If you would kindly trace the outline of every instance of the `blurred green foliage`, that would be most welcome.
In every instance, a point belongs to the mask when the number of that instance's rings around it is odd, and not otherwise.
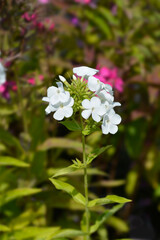
[[[50,116],[45,117],[45,107],[42,103],[41,98],[46,95],[46,90],[50,85],[54,84],[59,73],[69,79],[72,74],[71,70],[73,66],[81,65],[96,66],[112,68],[116,66],[120,75],[124,81],[124,90],[122,94],[115,90],[116,100],[122,103],[119,113],[122,117],[123,121],[117,134],[113,136],[102,136],[101,131],[96,131],[87,137],[87,146],[88,150],[111,144],[111,148],[98,157],[94,164],[98,170],[89,172],[92,192],[89,199],[93,199],[98,195],[116,194],[133,199],[133,203],[126,206],[115,216],[106,219],[92,239],[99,240],[133,238],[143,238],[158,239],[160,235],[159,227],[160,215],[160,185],[159,181],[160,171],[160,81],[160,28],[160,2],[155,0],[122,0],[97,0],[88,5],[84,5],[73,1],[52,0],[47,4],[39,4],[38,1],[2,0],[0,4],[0,42],[1,56],[3,63],[7,68],[7,82],[15,81],[17,85],[17,92],[9,88],[9,98],[0,97],[0,218],[0,240],[46,240],[49,234],[53,234],[53,239],[67,239],[71,237],[76,240],[82,240],[80,232],[72,229],[79,229],[79,224],[84,207],[78,203],[73,202],[67,194],[56,190],[48,179],[58,170],[71,164],[70,159],[81,158],[82,151],[80,133],[67,131],[63,125],[58,123]],[[77,190],[83,193],[83,184],[82,171],[69,173],[60,178],[74,184]],[[43,23],[43,27],[23,18],[24,13],[36,14],[37,23]],[[96,219],[105,207],[95,207],[92,219]],[[46,23],[45,19],[50,19],[54,24],[52,31]],[[142,223],[138,226],[132,221],[134,216]],[[35,85],[27,83],[30,78],[35,78]],[[39,81],[39,75],[43,75],[45,80]],[[143,227],[147,229],[143,236]],[[66,230],[61,231],[60,225]]]

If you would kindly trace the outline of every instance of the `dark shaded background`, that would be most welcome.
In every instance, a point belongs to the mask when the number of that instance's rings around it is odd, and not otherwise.
[[[95,194],[102,197],[109,193],[126,197],[133,200],[131,204],[127,204],[117,215],[109,219],[91,239],[100,240],[129,238],[140,240],[145,239],[156,240],[160,239],[160,186],[159,182],[160,162],[160,99],[159,95],[160,85],[160,1],[154,0],[115,0],[79,1],[51,0],[44,4],[37,1],[7,0],[0,0],[0,38],[1,60],[7,69],[7,83],[0,96],[0,180],[0,240],[17,240],[22,239],[33,240],[42,240],[33,236],[27,235],[26,230],[29,226],[44,228],[52,226],[61,226],[65,228],[78,228],[82,213],[82,208],[64,193],[56,190],[50,183],[48,179],[54,173],[57,168],[68,166],[75,157],[81,158],[80,135],[69,131],[50,116],[45,116],[45,107],[42,103],[41,98],[46,95],[46,89],[57,81],[59,73],[69,79],[72,75],[72,70],[74,66],[106,67],[110,69],[117,68],[117,74],[125,81],[122,93],[115,89],[115,99],[123,104],[117,111],[123,119],[117,134],[104,136],[99,130],[87,137],[87,144],[94,148],[112,144],[112,148],[94,161],[93,166],[107,173],[107,178],[99,174],[90,176],[90,190]],[[3,166],[3,156],[9,156],[24,161],[29,166]],[[66,180],[74,184],[83,193],[83,179],[80,173],[79,175],[64,176]],[[21,189],[20,194],[14,193],[15,189]],[[29,188],[33,188],[34,192],[27,192]],[[78,236],[75,240],[81,240]]]

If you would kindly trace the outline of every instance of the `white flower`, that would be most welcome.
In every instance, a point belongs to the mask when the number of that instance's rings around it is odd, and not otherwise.
[[[6,81],[6,70],[0,62],[0,86],[4,84]]]
[[[47,93],[47,97],[43,97],[42,100],[48,102],[52,105],[54,106],[55,105],[59,104],[60,102],[64,103],[68,101],[70,97],[70,93],[69,92],[64,90],[63,86],[64,85],[60,82],[55,83],[57,84],[58,88],[53,86],[48,88]]]
[[[110,93],[103,89],[104,90],[99,91],[97,94],[100,98],[102,101],[103,102],[108,101],[109,103],[113,103],[114,99],[114,98]]]
[[[113,89],[111,85],[102,83],[102,87],[104,90],[112,95],[113,95]]]
[[[105,114],[105,116],[103,118],[102,129],[103,134],[107,134],[109,133],[114,134],[118,131],[118,127],[117,126],[121,121],[121,117],[117,114],[115,112],[112,108],[109,112],[110,113]]]
[[[92,97],[90,101],[87,99],[83,100],[82,103],[83,108],[84,108],[86,109],[82,111],[82,117],[86,119],[87,119],[92,115],[93,120],[97,122],[99,122],[102,118],[102,117],[106,112],[105,107],[101,104],[101,100],[97,97]]]
[[[64,117],[68,118],[72,116],[73,112],[73,111],[72,107],[74,103],[74,100],[71,96],[68,101],[63,103],[59,103],[59,105],[58,105],[56,110],[53,116],[55,119],[61,121],[59,120],[63,120]]]
[[[102,82],[98,79],[92,76],[91,75],[88,79],[88,88],[92,91],[96,92],[96,93],[100,91],[102,88]]]
[[[73,73],[78,75],[79,76],[87,78],[86,79],[90,76],[92,76],[96,74],[98,71],[99,73],[99,70],[84,66],[80,66],[82,67],[77,67],[73,68]]]

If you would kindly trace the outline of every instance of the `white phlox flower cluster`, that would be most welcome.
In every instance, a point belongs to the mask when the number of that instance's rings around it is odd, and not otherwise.
[[[42,100],[49,103],[49,104],[45,110],[46,114],[50,114],[48,113],[54,112],[53,117],[54,119],[59,120],[59,121],[64,119],[64,117],[68,118],[72,116],[73,112],[73,108],[72,107],[74,103],[74,99],[71,97],[69,92],[64,90],[63,84],[62,82],[58,82],[56,83],[58,87],[54,87],[54,86],[48,88],[47,93],[47,97],[43,97]],[[64,80],[65,80],[65,78],[61,76],[60,78]]]
[[[115,134],[118,130],[117,126],[121,121],[121,117],[114,112],[114,107],[122,105],[118,102],[114,102],[114,97],[112,87],[108,84],[104,84],[98,79],[94,76],[99,70],[91,68],[85,66],[77,67],[72,69],[74,74],[72,78],[71,84],[69,84],[63,76],[59,76],[60,81],[56,83],[57,87],[53,86],[49,87],[47,91],[47,97],[44,97],[41,99],[49,104],[45,110],[46,114],[53,113],[53,118],[59,121],[72,116],[73,112],[73,104],[74,106],[74,114],[82,108],[81,114],[83,118],[87,120],[90,116],[96,123],[101,123],[101,126],[103,134],[109,134],[107,133]],[[94,122],[90,121],[91,127],[92,128]],[[66,86],[67,91],[65,91],[63,84]],[[87,79],[87,83],[82,80]],[[89,124],[89,121],[86,122]]]
[[[122,105],[118,102],[114,102],[114,99],[112,87],[108,84],[103,84],[105,83],[99,82],[101,81],[92,75],[95,75],[98,71],[98,70],[82,66],[82,67],[77,68],[79,67],[73,69],[73,72],[79,76],[84,77],[88,80],[88,87],[92,93],[93,91],[95,96],[93,96],[90,100],[86,99],[82,101],[82,106],[84,110],[82,112],[82,116],[84,119],[88,119],[91,115],[93,119],[93,120],[99,123],[102,119],[102,124],[101,126],[103,134],[107,134],[109,133],[114,134],[118,131],[118,127],[117,126],[121,121],[121,117],[117,114],[115,112],[113,107],[120,106]]]
[[[6,81],[6,70],[0,62],[0,86],[4,84]]]

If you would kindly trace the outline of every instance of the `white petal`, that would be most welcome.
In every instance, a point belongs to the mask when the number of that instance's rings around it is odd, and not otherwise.
[[[42,101],[49,102],[49,98],[48,97],[44,97],[43,96]]]
[[[103,101],[107,101],[106,100],[110,103],[112,103],[114,101],[114,97],[109,93],[104,90],[103,90],[99,92],[98,95],[101,99],[102,98]]]
[[[94,121],[98,122],[102,119],[101,118],[94,110],[92,113],[92,117]]]
[[[64,103],[68,102],[70,97],[70,93],[66,91],[67,92],[61,93],[59,95],[60,100],[63,104]]]
[[[74,100],[71,96],[70,98],[67,105],[68,107],[72,107],[74,103]]]
[[[108,112],[108,115],[109,119],[113,118],[111,117],[115,115],[115,112],[113,108]]]
[[[67,118],[71,117],[73,113],[73,109],[70,107],[64,107],[63,111],[64,109],[64,116]]]
[[[91,104],[89,100],[87,99],[86,99],[82,101],[82,106],[87,109],[90,109],[91,108]]]
[[[67,81],[66,80],[63,76],[59,75],[59,79],[63,82]]]
[[[99,107],[101,104],[101,100],[97,97],[92,97],[90,103],[92,108],[93,107]]]
[[[101,125],[103,135],[104,134],[108,134],[109,132],[108,124],[106,125],[101,124],[103,125]]]
[[[49,87],[47,90],[47,95],[49,98],[53,96],[56,92],[57,91],[57,87],[51,86],[53,87]]]
[[[92,91],[99,91],[101,88],[101,82],[99,81],[100,80],[92,76],[91,75],[88,79],[88,88]]]
[[[103,116],[106,112],[106,107],[103,105],[102,105],[97,108],[96,109],[96,113],[101,116]]]
[[[120,123],[121,122],[121,118],[120,115],[116,114],[114,114],[110,119],[110,120],[112,124],[116,124],[116,125]]]
[[[64,116],[64,113],[63,108],[59,108],[54,114],[54,116],[53,114],[54,119],[61,121],[59,120],[63,120]]]
[[[52,112],[49,105],[48,105],[46,109],[45,110],[46,114],[50,114]]]
[[[113,124],[109,124],[109,131],[111,134],[115,134],[118,130],[118,127],[117,126]]]
[[[91,110],[83,110],[81,114],[84,119],[88,119],[89,118],[91,114]]]
[[[52,105],[56,105],[60,103],[60,98],[58,93],[57,95],[55,95],[50,98],[50,102]]]
[[[56,82],[57,85],[60,91],[64,92],[63,83],[61,82]]]
[[[88,76],[92,76],[96,74],[96,73],[100,71],[89,67],[83,66],[80,67],[77,67],[73,68],[73,73],[78,75],[79,76],[83,76],[81,77]]]
[[[113,107],[120,106],[121,106],[121,103],[117,102],[114,102],[113,105]]]

